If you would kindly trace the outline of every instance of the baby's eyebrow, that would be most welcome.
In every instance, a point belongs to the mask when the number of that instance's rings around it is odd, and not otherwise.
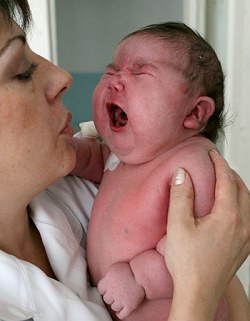
[[[115,70],[119,70],[118,66],[112,63],[111,63],[107,65],[106,64],[106,68],[114,69]]]
[[[132,66],[136,69],[141,69],[146,67],[150,67],[155,68],[155,65],[153,63],[145,62],[138,62],[140,63],[136,63]]]
[[[138,62],[134,63],[132,67],[128,69],[135,70],[140,70],[145,67],[150,67],[155,69],[157,67],[154,64],[145,62]],[[106,68],[112,69],[118,71],[120,70],[119,66],[113,63],[109,63],[111,64],[106,65]]]

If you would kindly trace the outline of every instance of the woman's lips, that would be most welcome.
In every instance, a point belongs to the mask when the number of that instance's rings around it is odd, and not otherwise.
[[[73,130],[71,126],[70,127],[70,123],[72,119],[72,114],[70,113],[68,113],[64,128],[63,129],[61,132],[61,134],[65,134],[71,136],[73,136]]]
[[[73,130],[71,126],[69,125],[68,125],[63,129],[62,133],[70,136],[73,136]]]

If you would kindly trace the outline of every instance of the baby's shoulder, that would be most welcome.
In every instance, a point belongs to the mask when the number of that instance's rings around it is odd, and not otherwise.
[[[194,139],[190,139],[183,144],[173,158],[171,165],[173,171],[180,167],[184,168],[189,174],[191,176],[193,185],[194,186],[196,198],[195,203],[195,212],[197,216],[202,216],[206,214],[210,211],[213,204],[214,195],[214,191],[215,177],[214,167],[209,155],[209,151],[216,148],[215,144],[205,138],[201,137],[195,137]]]
[[[197,159],[198,161],[200,157],[210,159],[209,155],[209,151],[213,149],[217,149],[216,145],[211,141],[203,137],[193,137],[189,139],[188,139],[180,144],[173,153],[173,158],[180,158],[184,160],[188,161],[191,159],[195,161]]]
[[[195,136],[197,137],[192,137],[182,142],[179,146],[180,146],[179,150],[182,152],[186,152],[193,151],[193,150],[197,152],[208,152],[213,149],[217,149],[216,145],[213,142],[206,138],[201,136]]]
[[[174,148],[172,150],[169,154],[167,160],[168,167],[171,171],[176,169],[178,167],[182,167],[191,172],[199,172],[205,170],[211,171],[213,169],[213,165],[209,156],[209,151],[216,148],[215,144],[209,140],[203,137],[194,137],[184,141]]]

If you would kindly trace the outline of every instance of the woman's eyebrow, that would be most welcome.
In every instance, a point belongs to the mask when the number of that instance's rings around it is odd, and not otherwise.
[[[4,45],[0,50],[0,57],[4,52],[10,45],[13,41],[17,40],[21,40],[24,45],[26,44],[26,36],[22,33],[17,35],[16,35],[13,37],[7,40],[7,41]]]

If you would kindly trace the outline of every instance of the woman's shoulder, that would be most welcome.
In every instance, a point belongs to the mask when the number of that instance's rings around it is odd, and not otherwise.
[[[80,178],[76,176],[69,175],[62,178],[57,181],[52,185],[48,187],[47,191],[54,196],[57,200],[61,202],[67,207],[73,211],[77,216],[79,212],[85,214],[89,219],[92,207],[96,194],[98,190],[98,186],[91,182],[87,180]]]
[[[76,239],[80,242],[83,247],[85,247],[85,238],[86,233],[90,215],[95,196],[98,188],[92,183],[74,176],[67,176],[60,179],[50,186],[45,190],[37,195],[32,201],[30,205],[32,212],[33,219],[38,220],[42,220],[48,222],[52,225],[61,229],[63,229],[63,222],[64,221],[69,223]],[[68,223],[64,223],[65,224],[65,230]]]

